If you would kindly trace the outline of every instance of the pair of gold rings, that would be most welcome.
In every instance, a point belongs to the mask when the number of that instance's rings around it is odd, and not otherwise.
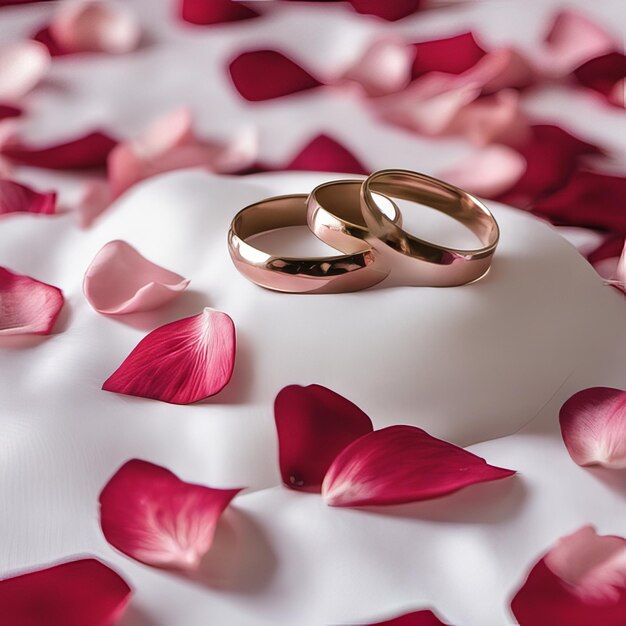
[[[309,195],[299,194],[272,197],[245,207],[233,219],[228,236],[229,253],[238,271],[254,283],[272,290],[295,293],[332,293],[356,291],[376,285],[392,272],[401,276],[401,284],[416,286],[455,286],[472,282],[484,276],[489,269],[499,238],[499,226],[490,211],[474,196],[454,186],[426,175],[407,170],[382,170],[371,174],[366,180],[343,180],[327,182],[315,188]],[[416,202],[434,208],[456,219],[478,237],[482,247],[472,249],[456,249],[425,241],[403,230],[401,212],[392,198]],[[280,228],[307,225],[318,238],[341,253],[337,256],[301,258],[272,255],[254,246],[254,236]]]

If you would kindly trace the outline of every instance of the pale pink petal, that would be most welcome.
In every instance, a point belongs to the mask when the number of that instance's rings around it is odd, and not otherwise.
[[[626,77],[617,81],[608,95],[608,99],[610,103],[623,108],[626,106]]]
[[[51,35],[60,48],[69,52],[97,51],[116,54],[128,52],[136,48],[139,42],[140,34],[139,24],[134,14],[127,4],[110,0],[63,0],[56,10],[49,27]]]
[[[488,198],[497,196],[511,188],[520,178],[526,169],[526,162],[523,156],[515,150],[507,146],[494,144],[486,147],[475,153],[453,167],[442,172],[437,176],[471,193]]]
[[[454,445],[431,436],[423,430],[412,426],[399,425],[385,428],[365,435],[355,441],[338,454],[325,476],[322,486],[322,495],[330,506],[390,505],[436,498],[446,495],[473,484],[505,478],[516,473],[511,470],[491,466],[483,459]]]
[[[98,252],[85,273],[83,284],[83,288],[86,299],[96,311],[106,314],[123,314],[154,309],[174,299],[188,286],[189,280],[146,259],[134,248],[124,241],[115,240],[108,243]]]
[[[17,42],[0,46],[0,101],[5,102],[18,100],[32,89],[43,77],[47,72],[50,65],[50,55],[46,47],[41,43],[29,40],[24,40]]]
[[[26,213],[50,215],[56,213],[56,192],[50,192],[41,193],[14,181],[0,178],[0,216],[15,213]]]
[[[0,336],[9,335],[32,334],[45,335],[50,334],[57,318],[63,306],[64,300],[61,290],[51,285],[39,281],[28,276],[16,274],[6,268],[0,267]]]
[[[458,77],[459,82],[465,82],[478,85],[482,88],[483,93],[493,93],[502,89],[511,88],[517,89],[529,86],[537,79],[534,70],[528,61],[515,50],[508,48],[500,48],[486,54],[471,68]]]
[[[618,469],[626,469],[626,391],[605,387],[594,387],[577,392],[562,405],[560,412],[560,424],[564,442],[572,458],[577,464],[585,466],[596,465]]]
[[[217,525],[223,512],[240,489],[216,489],[184,482],[167,469],[141,460],[133,459],[124,464],[109,481],[100,494],[100,521],[103,532],[108,542],[126,555],[149,565],[185,570],[195,570],[212,545]]]
[[[96,180],[85,182],[82,192],[75,208],[78,215],[79,224],[81,228],[89,228],[93,223],[110,205],[113,199],[108,181]]]
[[[189,404],[218,393],[230,380],[235,363],[235,329],[232,319],[224,313],[206,307],[202,313],[161,326],[144,337],[115,372],[103,384],[103,390],[124,394],[155,399],[176,404]]]
[[[415,48],[402,42],[387,39],[377,41],[367,48],[365,52],[348,71],[344,74],[344,78],[359,83],[369,96],[379,96],[400,91],[408,85],[411,77],[411,70],[415,53]]]

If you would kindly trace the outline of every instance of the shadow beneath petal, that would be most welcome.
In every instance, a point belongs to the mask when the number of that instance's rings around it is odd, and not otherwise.
[[[603,468],[605,467],[588,467],[583,468],[596,479],[601,482],[612,491],[616,495],[622,498],[626,498],[626,470]]]
[[[136,607],[131,598],[131,602],[121,619],[116,622],[117,626],[158,626],[158,622],[153,619],[143,610]]]

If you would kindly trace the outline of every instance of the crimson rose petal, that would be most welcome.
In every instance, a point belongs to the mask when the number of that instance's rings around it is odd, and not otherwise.
[[[3,624],[14,626],[98,626],[112,626],[121,616],[125,610],[132,592],[127,583],[113,570],[96,559],[88,558],[68,562],[4,579],[0,583],[0,603]]]
[[[602,94],[615,104],[622,107],[624,106],[624,101],[623,82],[626,77],[626,55],[620,52],[612,52],[592,59],[583,64],[574,71],[575,77],[581,84]],[[621,98],[614,96],[619,96],[620,86],[621,88]]]
[[[483,459],[454,445],[431,436],[422,429],[406,425],[397,425],[375,431],[360,438],[341,451],[328,470],[322,486],[322,494],[330,506],[390,505],[431,499],[446,495],[473,484],[505,478],[516,473],[512,470],[491,466]]]
[[[10,180],[0,179],[0,215],[15,213],[29,213],[50,215],[55,213],[56,209],[56,192],[50,192],[40,193],[26,186]]]
[[[416,54],[412,70],[412,77],[416,78],[430,71],[435,71],[452,74],[460,74],[472,68],[486,53],[478,44],[470,31],[455,36],[436,40],[420,42],[415,44]]]
[[[253,18],[259,16],[258,12],[239,1],[229,0],[181,0],[180,7],[182,20],[199,25],[211,25],[238,21]]]
[[[366,169],[360,161],[349,151],[334,139],[325,135],[319,135],[312,140],[282,169],[289,170],[343,172],[347,173],[366,174]]]
[[[219,518],[230,502],[241,489],[216,489],[184,482],[167,469],[145,461],[134,459],[124,464],[109,481],[100,494],[100,519],[103,532],[110,544],[128,556],[149,565],[187,570],[195,570],[212,545]]]
[[[61,290],[56,287],[27,276],[14,273],[6,268],[0,267],[0,336],[7,335],[33,334],[46,335],[50,334],[64,303],[64,299]]]
[[[230,76],[236,88],[243,97],[250,101],[260,101],[272,99],[319,87],[322,83],[293,61],[278,51],[272,50],[257,50],[240,54],[229,65]]]
[[[282,389],[275,398],[274,411],[278,437],[280,471],[284,484],[293,489],[315,492],[319,492],[326,472],[338,454],[348,445],[363,435],[372,432],[373,427],[370,418],[354,404],[342,396],[325,387],[318,385],[301,386],[291,385]]]
[[[176,404],[189,404],[218,393],[230,380],[234,366],[235,356],[235,328],[232,320],[227,314],[206,307],[202,313],[175,321],[155,329],[142,339],[120,366],[102,385],[103,390],[124,394],[155,399]]]
[[[430,610],[422,610],[398,616],[382,622],[377,622],[367,626],[449,626],[443,622]]]
[[[389,21],[396,21],[413,14],[422,8],[423,0],[348,0],[356,11],[360,13],[373,15]]]

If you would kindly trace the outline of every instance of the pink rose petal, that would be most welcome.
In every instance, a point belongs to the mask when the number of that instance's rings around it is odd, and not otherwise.
[[[348,0],[354,9],[359,13],[373,15],[389,21],[396,21],[413,14],[421,9],[423,4],[423,0]]]
[[[105,181],[99,180],[92,180],[85,183],[75,208],[78,215],[79,224],[81,228],[89,228],[93,223],[110,205],[113,199],[109,184]]]
[[[234,85],[244,99],[255,102],[272,99],[319,87],[322,83],[293,61],[278,51],[272,50],[257,50],[240,54],[229,64],[229,72]]]
[[[486,53],[478,44],[470,31],[452,37],[422,42],[414,44],[416,50],[416,54],[412,70],[412,77],[416,78],[428,72],[434,71],[451,74],[461,74],[474,66]]]
[[[596,465],[617,469],[626,469],[626,391],[604,387],[593,387],[577,392],[562,405],[560,412],[560,426],[565,445],[571,457],[577,464],[585,466]]]
[[[576,69],[574,75],[579,83],[602,94],[612,103],[619,107],[624,107],[624,81],[626,77],[626,55],[620,52],[613,52],[590,60]]]
[[[458,80],[481,86],[483,93],[493,93],[506,88],[522,89],[534,83],[537,79],[535,71],[528,61],[519,53],[515,50],[510,48],[499,48],[488,53],[484,56],[471,68],[459,76]]]
[[[421,611],[412,612],[383,621],[367,625],[369,626],[449,626],[443,622],[430,610],[419,610]]]
[[[49,25],[46,25],[39,29],[32,35],[32,39],[46,46],[51,57],[63,56],[68,54],[72,54],[72,51],[61,47],[52,35]]]
[[[274,411],[278,437],[279,459],[281,474],[284,484],[290,488],[304,491],[319,492],[326,472],[338,454],[348,445],[363,435],[372,432],[373,428],[370,418],[360,409],[347,399],[325,387],[318,385],[303,386],[291,385],[282,389],[275,398]]]
[[[184,482],[167,469],[142,460],[134,459],[124,464],[109,481],[100,494],[100,521],[103,532],[108,542],[114,547],[132,558],[149,565],[185,570],[195,570],[212,545],[217,525],[221,515],[240,489],[216,489]]]
[[[6,268],[0,267],[0,336],[27,334],[47,335],[51,333],[54,324],[64,304],[64,299],[60,289],[27,276],[14,273]]]
[[[146,259],[134,248],[124,241],[110,241],[98,252],[86,271],[83,283],[84,294],[90,305],[98,312],[105,314],[123,314],[154,309],[174,299],[188,286],[189,280]]]
[[[524,584],[512,600],[511,608],[521,626],[623,626],[626,612],[626,539],[613,536],[598,536],[592,527],[587,526],[560,540],[533,568]]]
[[[50,192],[40,193],[26,186],[11,180],[0,179],[0,215],[16,213],[26,213],[50,215],[56,213],[56,192]]]
[[[367,434],[346,447],[336,458],[326,474],[322,487],[322,494],[329,506],[354,506],[399,504],[441,497],[473,484],[500,479],[513,475],[514,471],[489,465],[484,459],[454,445],[431,436],[422,429],[406,425],[389,427]]]
[[[2,609],[2,622],[9,626],[111,626],[120,619],[126,608],[132,592],[127,583],[113,570],[96,559],[89,558],[71,561],[7,578],[0,581],[0,605]]]
[[[117,393],[155,399],[176,404],[189,404],[218,393],[230,380],[234,366],[235,356],[235,328],[232,320],[227,314],[206,307],[202,313],[175,321],[155,329],[142,339],[120,366],[103,384],[102,389]]]
[[[50,56],[45,46],[35,41],[25,40],[0,46],[0,101],[14,101],[18,100],[31,90],[43,77],[47,72],[50,65]]]
[[[611,284],[626,292],[626,238],[622,235],[614,235],[607,237],[603,243],[587,255],[587,259],[594,267],[599,274]]]
[[[355,156],[337,141],[325,135],[319,135],[313,139],[282,169],[287,170],[316,171],[337,172],[361,174],[367,174],[367,170]]]
[[[259,13],[238,0],[180,0],[180,6],[181,16],[184,21],[199,25],[210,25],[233,22],[257,17]]]

